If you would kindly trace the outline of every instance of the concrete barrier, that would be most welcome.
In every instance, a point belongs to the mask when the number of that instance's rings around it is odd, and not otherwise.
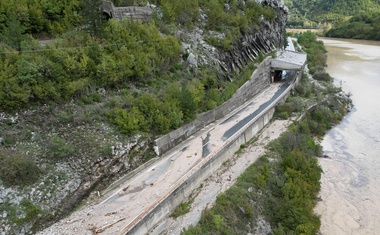
[[[285,101],[289,93],[300,80],[302,75],[301,72],[296,75],[294,82],[271,104],[253,119],[249,122],[239,131],[232,136],[218,149],[213,151],[175,183],[172,188],[151,207],[144,211],[131,222],[120,234],[137,235],[148,234],[150,229],[172,212],[181,202],[186,200],[190,196],[192,192],[200,186],[202,182],[210,176],[241,147],[241,145],[246,143],[252,138],[269,123],[274,114],[276,105]]]
[[[227,101],[215,109],[201,114],[197,118],[197,119],[155,140],[156,149],[158,156],[166,152],[174,147],[204,127],[213,122],[225,116],[246,102],[254,97],[270,85],[270,73],[271,57],[267,57],[258,67],[253,73],[250,80],[246,82],[243,86],[239,88],[233,96]]]

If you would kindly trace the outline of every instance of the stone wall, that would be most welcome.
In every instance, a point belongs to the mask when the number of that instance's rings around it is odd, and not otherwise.
[[[125,7],[115,7],[111,1],[102,0],[102,6],[103,12],[107,14],[110,18],[113,18],[119,21],[121,21],[124,19],[144,20],[148,20],[152,14],[153,10],[152,8],[148,7],[131,6]]]
[[[265,59],[253,73],[250,80],[245,83],[242,87],[238,89],[236,93],[227,101],[215,109],[201,114],[193,121],[155,140],[156,149],[156,153],[159,155],[163,154],[189,137],[193,134],[207,125],[223,117],[255,96],[263,90],[270,85],[270,66],[271,56]]]

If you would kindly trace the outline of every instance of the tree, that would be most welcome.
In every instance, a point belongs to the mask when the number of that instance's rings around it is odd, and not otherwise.
[[[197,105],[195,101],[193,96],[189,90],[186,85],[183,85],[181,91],[180,101],[181,103],[181,109],[183,113],[185,122],[188,121],[192,120],[195,116],[197,108]]]
[[[16,63],[19,58],[19,54],[15,53],[10,54],[3,54],[0,58],[0,110],[4,111],[4,110],[8,111],[17,109],[21,107],[27,103],[30,97],[30,87],[21,87],[17,78],[18,74],[18,68]],[[6,52],[13,51],[8,48],[3,48],[5,49],[0,51],[8,51]]]
[[[174,1],[164,0],[162,2],[163,14],[163,18],[168,22],[172,22],[174,21],[182,25],[188,26],[192,26],[197,20],[199,16],[199,8],[198,1],[196,0],[191,1],[185,0],[178,0]]]
[[[101,0],[82,0],[81,5],[83,17],[84,24],[86,25],[85,28],[86,31],[93,35],[100,35],[102,31],[104,24],[103,16],[102,11],[102,4]]]
[[[0,40],[4,42],[8,45],[18,50],[21,50],[21,43],[22,41],[27,39],[27,37],[25,34],[25,28],[20,22],[14,15],[11,15],[11,18],[10,16],[6,25],[2,31],[2,34],[0,34]]]

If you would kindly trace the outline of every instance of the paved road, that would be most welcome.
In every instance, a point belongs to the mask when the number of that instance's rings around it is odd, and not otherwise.
[[[162,159],[138,174],[132,178],[121,184],[118,188],[104,196],[101,202],[97,204],[85,207],[40,233],[38,234],[92,234],[93,230],[102,231],[102,234],[118,234],[129,224],[136,218],[145,213],[170,191],[181,179],[188,172],[208,155],[215,150],[219,148],[234,134],[255,117],[288,88],[291,82],[285,82],[271,84],[270,87],[238,109],[228,117],[211,124],[201,130],[195,134],[178,146],[164,155]]]
[[[258,109],[257,109],[253,112],[237,123],[232,127],[227,130],[224,134],[222,138],[225,141],[231,137],[243,127],[248,123],[255,118],[272,103],[292,84],[291,80],[289,80],[281,85],[279,88],[271,98],[271,99],[267,101],[260,105]],[[222,126],[225,122],[231,121],[229,120],[232,119],[237,115],[233,115],[228,119],[221,123]],[[253,105],[253,100],[252,102],[247,105]]]

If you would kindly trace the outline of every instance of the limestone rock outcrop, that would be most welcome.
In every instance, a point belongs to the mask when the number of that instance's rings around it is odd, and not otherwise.
[[[284,41],[285,27],[288,10],[284,4],[283,0],[256,0],[262,4],[270,6],[276,10],[276,18],[273,20],[262,19],[262,23],[256,31],[242,36],[239,41],[234,44],[232,49],[226,52],[222,52],[218,53],[218,60],[221,67],[225,72],[230,73],[238,69],[240,69],[251,60],[256,59],[260,52],[264,54],[276,48],[280,48],[284,46]]]

